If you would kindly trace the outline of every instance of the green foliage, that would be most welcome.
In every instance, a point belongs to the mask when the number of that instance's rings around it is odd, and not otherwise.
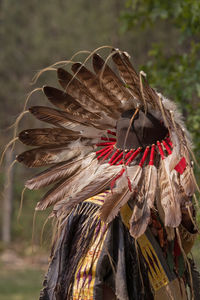
[[[197,0],[176,0],[172,1],[168,0],[164,1],[160,0],[128,0],[126,3],[126,7],[130,10],[122,15],[126,22],[125,21],[128,30],[139,24],[144,27],[146,27],[150,25],[154,25],[156,20],[166,20],[171,23],[175,26],[180,29],[181,33],[187,36],[192,36],[198,34],[200,30],[200,21],[199,17],[200,9],[200,2]]]
[[[149,51],[149,59],[143,68],[148,75],[150,83],[168,97],[176,101],[181,109],[186,120],[188,129],[192,133],[196,152],[199,159],[200,155],[200,85],[199,81],[200,75],[200,42],[199,38],[200,30],[200,2],[197,0],[177,0],[173,1],[151,0],[140,0],[130,1],[125,2],[127,10],[122,13],[121,18],[123,22],[123,31],[132,30],[143,27],[143,32],[148,31],[150,35],[156,32],[158,35],[163,28],[168,39],[156,43],[150,42]],[[171,44],[172,34],[177,41]]]
[[[182,110],[187,122],[187,126],[193,137],[195,143],[196,151],[198,154],[198,149],[200,149],[200,120],[199,83],[198,83],[200,76],[200,61],[198,56],[199,44],[192,44],[190,53],[177,54],[175,53],[167,58],[164,54],[163,46],[159,45],[153,45],[152,49],[149,53],[151,59],[143,69],[150,75],[150,80],[153,85],[154,86],[162,90],[163,93],[177,102]]]

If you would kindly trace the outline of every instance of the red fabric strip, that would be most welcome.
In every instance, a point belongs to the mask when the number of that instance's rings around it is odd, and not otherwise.
[[[110,147],[109,147],[97,157],[98,160],[105,155],[110,151]]]
[[[174,169],[179,173],[182,174],[186,168],[187,164],[185,157],[182,157],[182,158],[179,162],[175,167]]]
[[[159,152],[163,161],[164,157],[165,158],[162,146],[160,142],[158,140],[157,142],[157,147],[158,145]]]
[[[136,149],[136,150],[131,156],[126,163],[126,165],[130,164],[137,155],[138,155],[142,148],[140,147]]]
[[[166,140],[166,141],[170,146],[171,147],[173,148],[173,146],[172,142],[168,136],[165,140]]]
[[[105,147],[97,151],[96,152],[97,155],[105,151],[105,150],[110,148],[110,146],[106,146],[108,147]]]
[[[116,163],[120,158],[121,160],[122,155],[123,157],[123,152],[122,152],[112,161],[111,165],[117,164]]]
[[[171,150],[167,143],[163,140],[162,142],[169,155],[173,152]]]
[[[117,149],[110,159],[109,163],[111,164],[111,163],[115,158],[118,154],[119,153],[119,149]]]
[[[105,155],[102,161],[105,161],[113,151],[113,147],[111,147],[110,151]]]
[[[123,164],[123,160],[124,161],[129,158],[129,157],[134,151],[134,149],[132,149],[125,155],[124,160],[123,159],[119,161],[121,162],[118,162],[117,166],[118,165]]]
[[[116,142],[116,139],[115,138],[111,138],[101,137],[101,140],[107,141],[111,141]]]
[[[155,148],[155,144],[153,144],[151,148],[150,158],[149,165],[154,165],[154,156]]]
[[[149,146],[147,146],[144,152],[142,159],[140,161],[139,166],[142,167],[147,157],[149,150]]]
[[[96,144],[97,148],[99,146],[106,146],[113,145],[116,143],[114,142],[104,142]]]
[[[107,133],[112,135],[116,136],[116,132],[110,131],[112,130],[107,130]]]
[[[111,190],[112,190],[114,186],[116,181],[122,176],[125,170],[125,168],[122,168],[121,170],[117,175],[111,182],[111,186],[110,184]]]

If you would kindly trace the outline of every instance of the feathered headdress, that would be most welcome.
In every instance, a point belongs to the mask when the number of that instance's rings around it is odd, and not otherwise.
[[[53,205],[53,214],[59,218],[67,215],[71,209],[82,201],[108,189],[107,197],[99,212],[100,217],[106,222],[111,222],[119,212],[122,206],[128,202],[132,209],[132,216],[130,220],[130,234],[136,238],[145,232],[150,219],[151,210],[156,208],[166,227],[178,227],[181,221],[181,206],[188,201],[195,191],[195,182],[190,157],[190,144],[187,133],[175,105],[158,93],[148,85],[144,73],[137,74],[131,63],[127,53],[114,49],[110,56],[118,72],[118,76],[96,52],[92,57],[94,73],[80,63],[74,63],[72,67],[73,75],[61,68],[57,69],[58,80],[62,90],[48,86],[43,87],[43,91],[47,98],[56,107],[34,106],[29,108],[30,113],[40,120],[51,124],[51,128],[39,128],[23,130],[19,135],[20,141],[27,145],[36,147],[17,156],[17,160],[29,167],[38,167],[49,166],[47,169],[26,182],[26,187],[30,189],[38,189],[54,184],[37,204],[36,210],[43,210]]]

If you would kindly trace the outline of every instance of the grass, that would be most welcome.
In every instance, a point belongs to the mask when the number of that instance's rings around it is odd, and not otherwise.
[[[34,270],[29,269],[23,270],[6,270],[1,268],[0,273],[0,300],[35,300],[39,298],[39,294],[42,286],[42,282],[44,277],[44,271],[38,270],[40,269]]]

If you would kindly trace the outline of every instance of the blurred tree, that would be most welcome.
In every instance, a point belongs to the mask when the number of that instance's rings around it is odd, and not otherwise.
[[[3,197],[3,213],[4,211],[2,218],[2,241],[7,244],[9,244],[11,241],[11,218],[12,214],[13,198],[13,172],[7,172],[5,180],[5,183]],[[5,169],[9,169],[13,159],[13,151],[10,150],[12,149],[9,149],[6,154],[6,160]]]
[[[200,0],[176,0],[172,1],[152,0],[128,0],[126,3],[126,9],[121,16],[123,23],[122,27],[124,32],[130,31],[134,31],[139,28],[144,29],[140,37],[143,38],[144,33],[148,32],[150,41],[149,52],[149,60],[143,68],[149,76],[149,80],[152,85],[160,90],[166,95],[179,103],[187,122],[188,129],[192,133],[198,159],[200,158],[200,84],[199,80],[200,76],[200,17]],[[152,42],[151,39],[155,34],[159,35],[162,30],[167,38],[165,40],[161,39],[158,43]]]

